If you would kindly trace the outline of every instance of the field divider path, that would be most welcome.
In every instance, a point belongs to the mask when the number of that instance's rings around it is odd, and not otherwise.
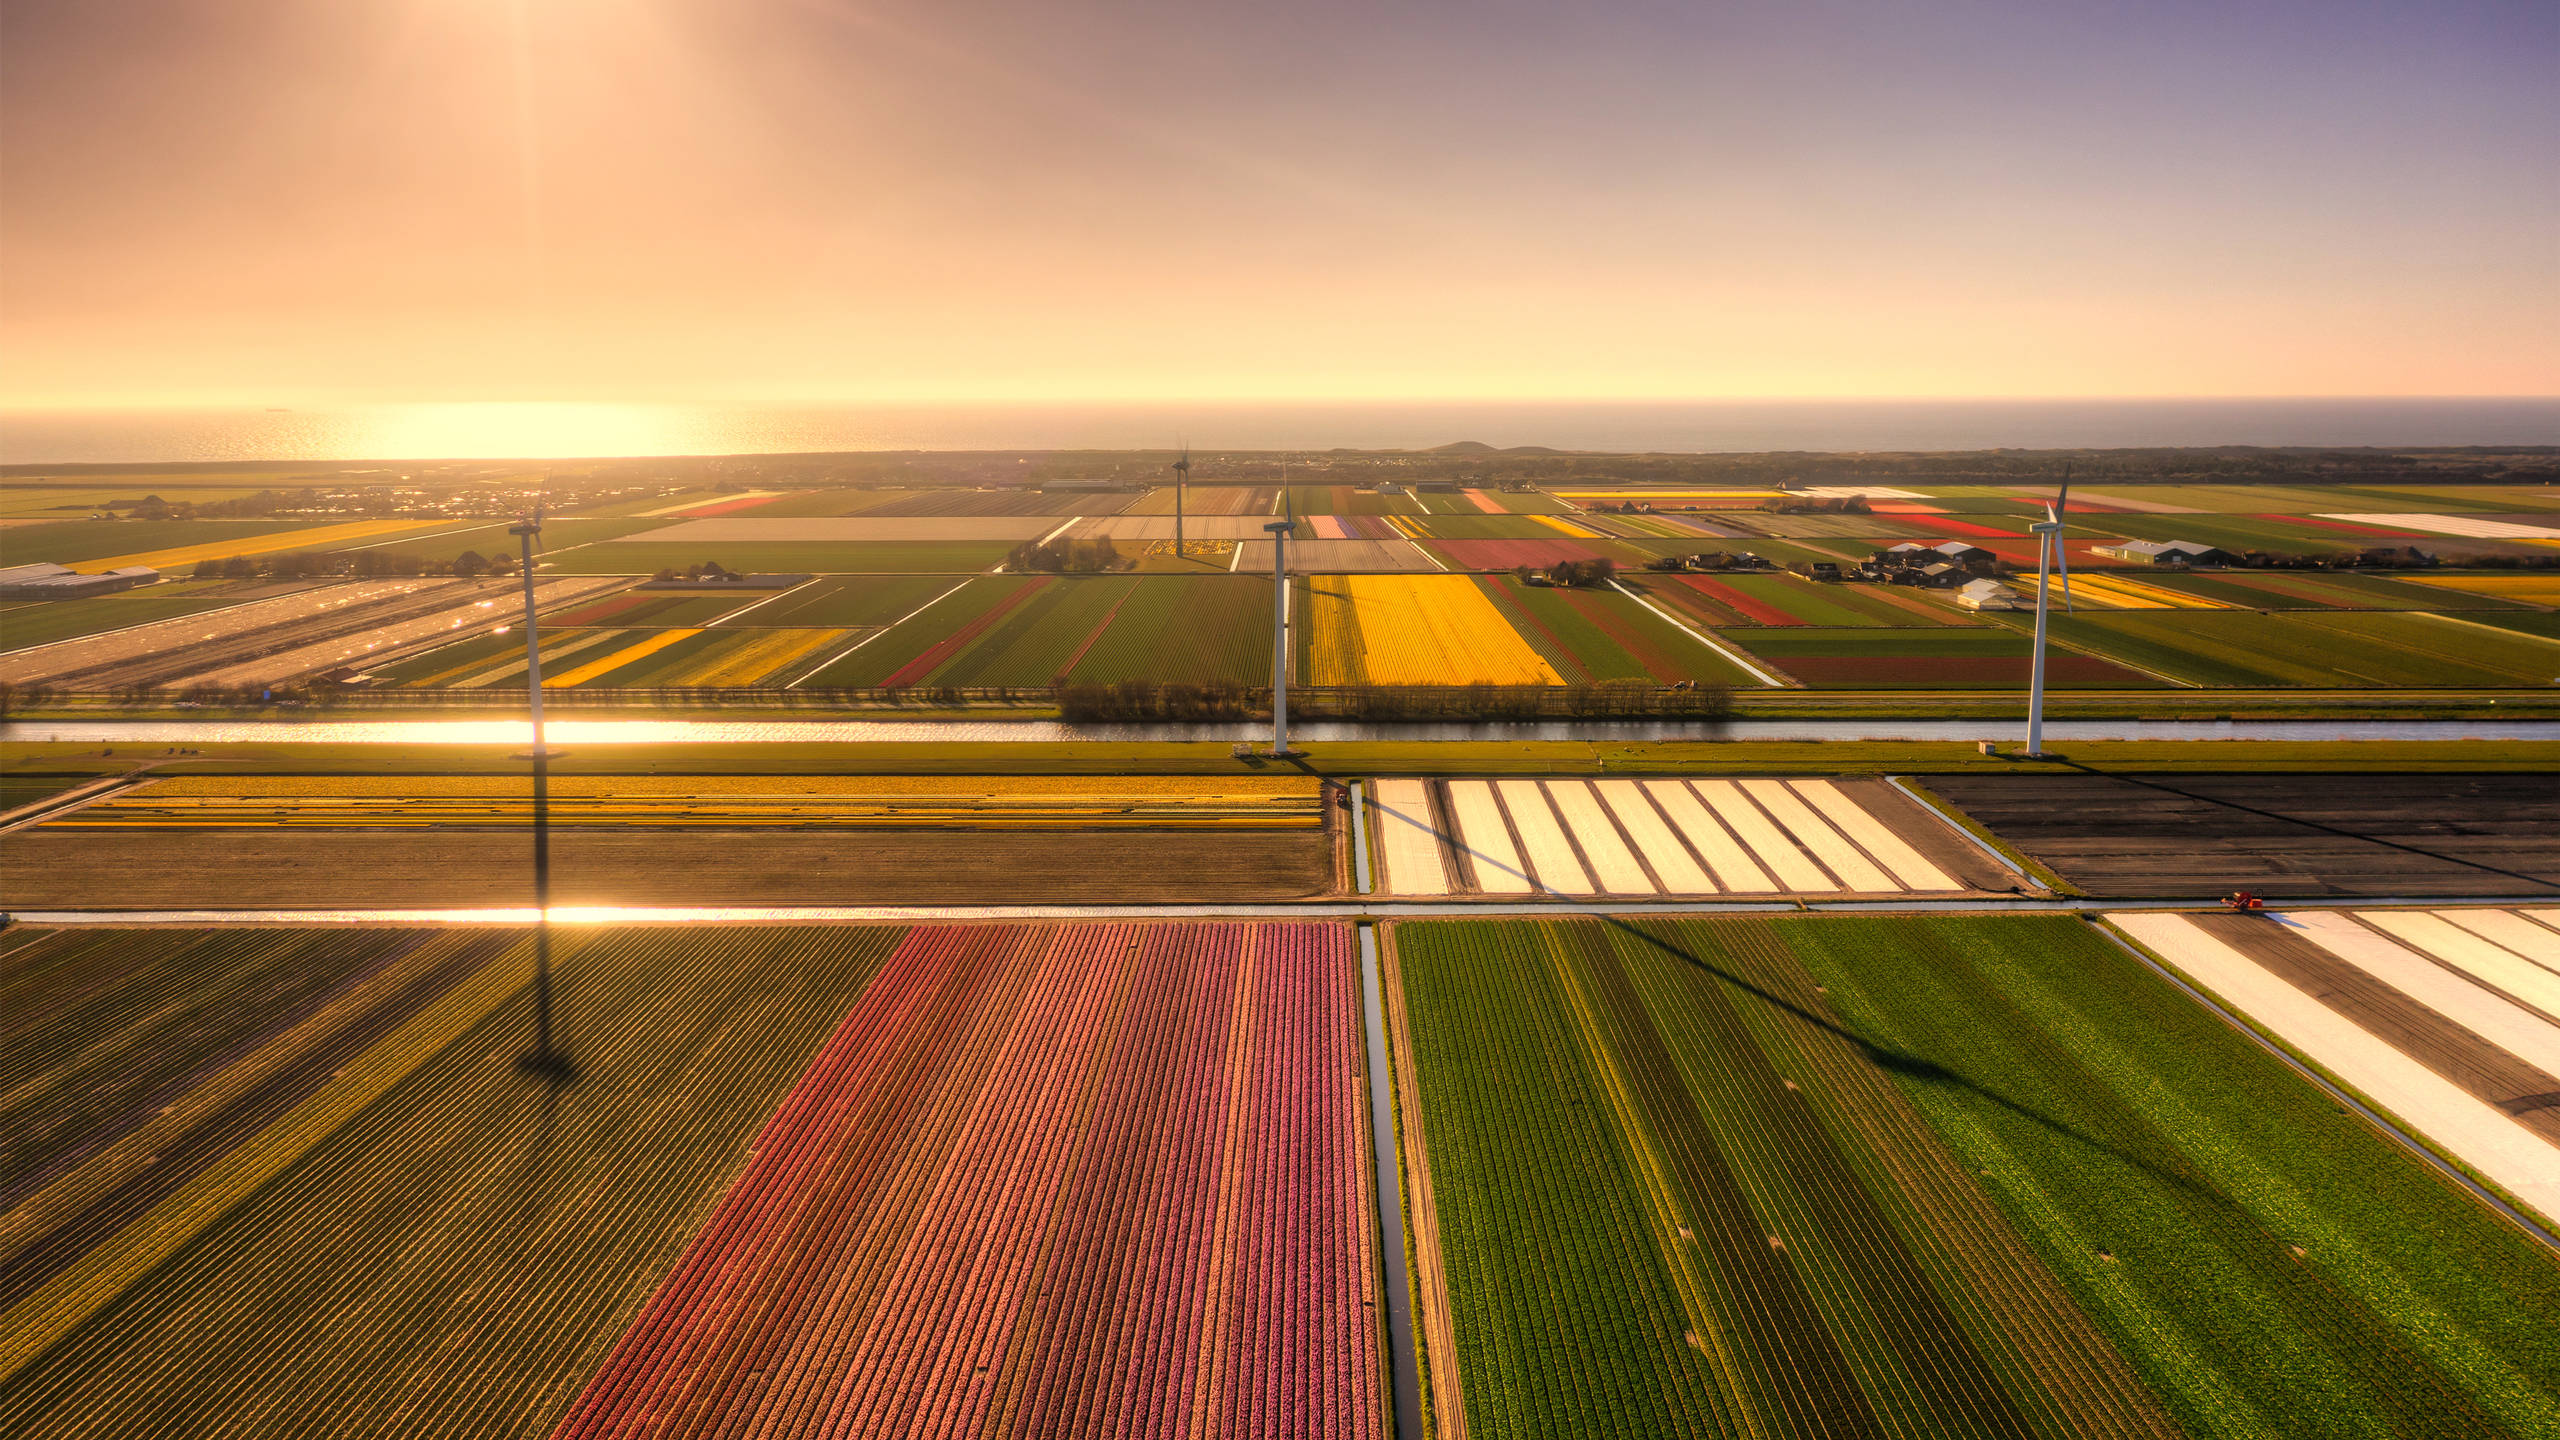
[[[795,678],[783,684],[785,689],[796,688],[820,673],[963,589],[977,577],[971,575],[886,625],[874,628],[841,651],[828,654]]]
[[[1394,1085],[1395,1135],[1402,1161],[1397,1174],[1404,1190],[1399,1199],[1409,1227],[1406,1252],[1388,1259],[1405,1268],[1415,1290],[1412,1341],[1416,1349],[1417,1379],[1433,1440],[1468,1440],[1468,1422],[1436,1200],[1406,994],[1393,932],[1377,944],[1388,1057]],[[1420,1428],[1409,1434],[1400,1427],[1397,1440],[1426,1440]]]
[[[1790,688],[1789,682],[1764,669],[1749,658],[1722,643],[1709,632],[1701,630],[1677,618],[1613,578],[1608,582],[1612,587],[1669,624],[1690,635],[1767,688]]]
[[[1388,1046],[1379,947],[1375,926],[1359,926],[1364,1043],[1373,1162],[1374,1222],[1378,1228],[1387,1307],[1389,1359],[1395,1418],[1394,1434],[1406,1440],[1420,1440],[1424,1433],[1416,1338],[1405,1232],[1405,1179],[1399,1155],[1394,1063]]]
[[[146,773],[138,773],[107,777],[71,788],[15,808],[0,816],[0,835],[59,818],[132,789],[154,778]]]
[[[801,591],[823,583],[822,578],[814,575],[808,579],[730,613],[721,616],[709,622],[705,628],[719,628],[732,627],[747,615]]]

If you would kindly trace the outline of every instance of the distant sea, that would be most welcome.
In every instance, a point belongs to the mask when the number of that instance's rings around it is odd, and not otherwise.
[[[0,465],[29,466],[105,463],[585,458],[887,450],[1065,450],[1167,448],[1182,439],[1201,450],[1425,449],[1460,441],[1606,452],[1878,451],[2217,446],[2560,446],[2560,397],[2463,399],[2340,399],[1561,402],[763,407],[557,403],[423,404],[304,410],[0,411]]]

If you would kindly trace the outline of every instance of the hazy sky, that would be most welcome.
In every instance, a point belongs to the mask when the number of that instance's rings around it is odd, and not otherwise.
[[[987,3],[935,0],[0,0],[0,404],[514,399],[756,400],[1845,395],[2552,394],[2560,381],[2560,4],[1786,0],[1782,3]]]

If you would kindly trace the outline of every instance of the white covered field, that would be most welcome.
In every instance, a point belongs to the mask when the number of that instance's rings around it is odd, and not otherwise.
[[[1421,780],[1380,780],[1382,891],[1403,895],[1442,895],[1469,889],[1489,895],[1597,896],[1953,893],[1966,888],[1857,800],[1826,780],[1551,780],[1453,780],[1445,783],[1453,829],[1441,832]],[[1443,840],[1456,857],[1455,869],[1444,860]]]
[[[2354,1020],[2186,915],[2169,912],[2118,912],[2106,919],[2269,1034],[2546,1218],[2560,1219],[2560,1146]],[[2442,910],[2292,911],[2267,918],[2493,1047],[2549,1074],[2560,1074],[2560,1017],[2538,1002],[2560,971],[2560,911]],[[2514,948],[2488,940],[2484,932],[2502,934]]]

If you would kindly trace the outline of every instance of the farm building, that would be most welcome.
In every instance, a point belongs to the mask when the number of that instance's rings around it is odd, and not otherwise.
[[[1997,563],[1998,556],[1991,550],[1961,541],[1949,541],[1926,546],[1913,542],[1903,542],[1874,553],[1869,563],[1882,568],[1914,568],[1945,562],[1968,570],[1985,568]]]
[[[155,583],[162,577],[157,569],[141,566],[121,567],[95,574],[81,575],[65,565],[38,563],[0,569],[0,599],[65,599],[110,593]]]
[[[2117,544],[2092,547],[2092,553],[2106,557],[2156,565],[2228,566],[2238,562],[2238,557],[2225,550],[2198,542],[2176,541],[2126,541]]]
[[[1961,607],[1970,610],[2017,610],[2030,608],[2024,597],[2003,583],[1990,579],[1978,579],[1964,585],[1956,592],[1956,603]]]

